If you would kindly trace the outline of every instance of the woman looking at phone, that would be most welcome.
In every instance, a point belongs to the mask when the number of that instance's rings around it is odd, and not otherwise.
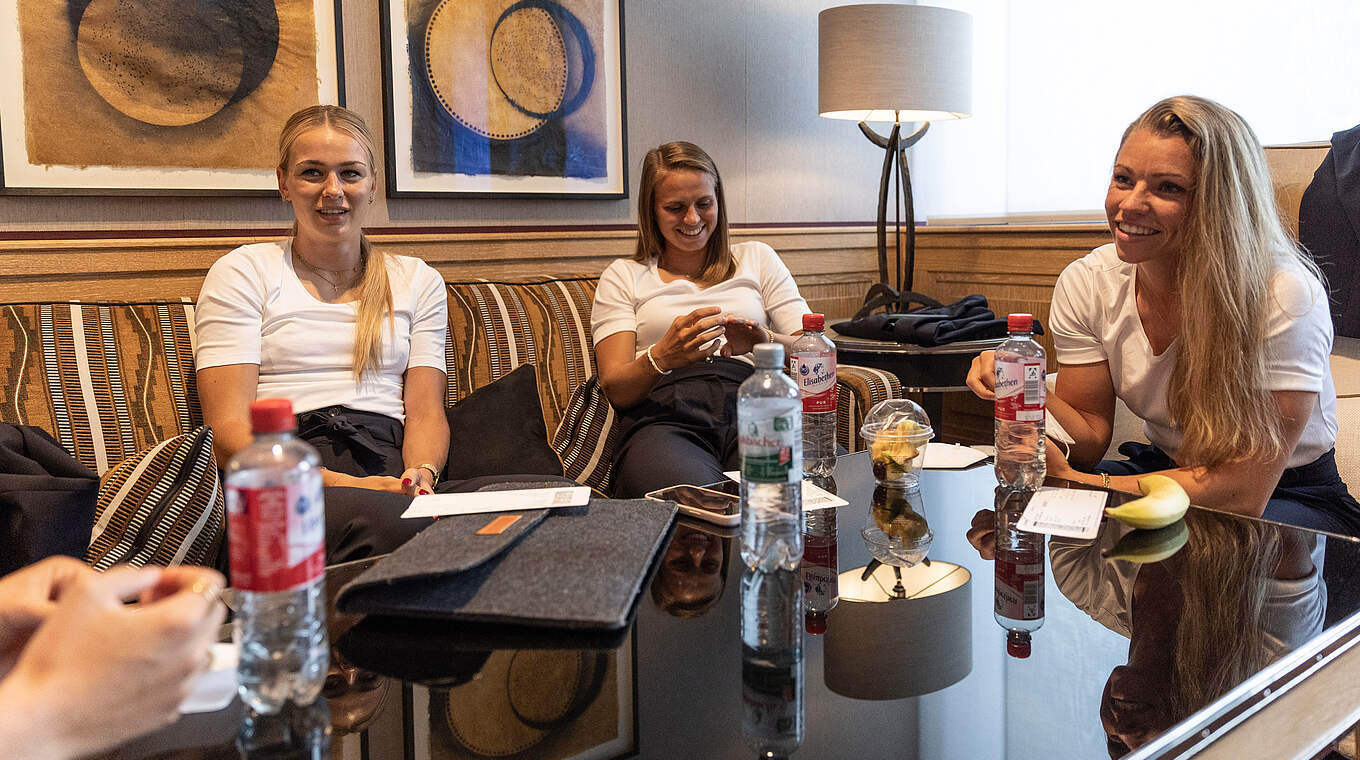
[[[724,480],[723,470],[737,468],[736,389],[753,371],[750,361],[736,360],[761,342],[792,343],[808,308],[788,270],[770,246],[753,241],[730,245],[722,182],[713,159],[699,147],[687,142],[670,142],[648,152],[643,161],[638,203],[638,236],[634,257],[611,262],[601,277],[592,309],[592,330],[602,390],[618,413],[622,436],[612,469],[614,495],[635,498],[658,488],[683,483],[698,485]]]
[[[1137,477],[1156,470],[1180,482],[1195,504],[1316,528],[1360,534],[1360,509],[1337,473],[1333,451],[1337,429],[1334,391],[1329,366],[1332,332],[1327,298],[1316,267],[1285,230],[1276,207],[1262,149],[1250,127],[1235,112],[1204,98],[1183,95],[1160,101],[1139,117],[1123,134],[1104,204],[1114,240],[1068,266],[1058,278],[1049,319],[1060,370],[1047,409],[1074,442],[1067,457],[1052,443],[1047,448],[1047,473],[1051,476],[1135,492]],[[1142,419],[1151,445],[1124,444],[1129,461],[1099,461],[1110,443],[1116,397]],[[967,382],[979,397],[993,399],[994,361],[990,351],[974,360]]]

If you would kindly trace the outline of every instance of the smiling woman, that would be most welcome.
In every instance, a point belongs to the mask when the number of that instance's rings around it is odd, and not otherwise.
[[[248,409],[255,398],[288,398],[299,413],[299,435],[320,451],[326,492],[328,561],[337,562],[392,550],[426,523],[398,518],[413,495],[432,492],[447,457],[449,432],[443,408],[447,303],[442,276],[418,258],[387,255],[370,247],[361,226],[376,189],[373,142],[365,124],[353,113],[335,106],[313,106],[291,116],[280,136],[277,174],[280,196],[294,209],[295,223],[289,240],[243,246],[216,261],[205,280],[196,308],[196,361],[199,394],[205,421],[213,426],[215,453],[221,465],[251,440]]]
[[[1327,298],[1316,267],[1283,228],[1260,145],[1243,118],[1216,102],[1182,95],[1156,103],[1126,129],[1115,158],[1105,206],[1113,241],[1068,266],[1058,278],[1049,321],[1061,370],[1047,410],[1074,439],[1068,462],[1055,446],[1048,449],[1048,475],[1135,492],[1139,476],[1157,470],[1181,483],[1193,503],[1309,527],[1360,535],[1360,508],[1339,476],[1335,463],[1336,401],[1328,360],[1333,338]],[[1116,398],[1143,420],[1150,445],[1123,444],[1128,461],[1099,461],[1110,444]],[[967,382],[983,398],[991,397],[992,358],[986,354],[975,361]]]
[[[792,343],[808,308],[791,275],[774,250],[759,241],[730,245],[722,182],[714,161],[698,145],[673,141],[648,152],[643,162],[638,205],[638,237],[634,258],[612,262],[601,277],[591,315],[601,388],[619,413],[621,434],[611,478],[616,496],[637,497],[655,489],[678,484],[700,485],[724,480],[723,469],[735,469],[737,452],[735,403],[737,386],[753,371],[750,362],[738,360],[760,342]]]

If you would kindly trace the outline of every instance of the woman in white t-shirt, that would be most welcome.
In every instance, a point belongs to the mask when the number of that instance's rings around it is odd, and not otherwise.
[[[1049,320],[1061,372],[1047,405],[1052,418],[1074,441],[1066,458],[1057,445],[1048,445],[1048,475],[1134,492],[1139,475],[1158,470],[1182,483],[1194,503],[1310,527],[1360,534],[1360,508],[1337,473],[1333,451],[1337,430],[1334,392],[1329,367],[1332,331],[1327,298],[1316,267],[1285,230],[1279,216],[1261,146],[1248,125],[1235,112],[1202,97],[1180,96],[1157,102],[1126,130],[1116,157],[1105,207],[1114,241],[1066,267],[1058,279]],[[1110,442],[1116,397],[1142,419],[1151,445],[1123,444],[1129,461],[1099,461]],[[992,399],[993,365],[990,351],[974,361],[967,383],[980,397]]]
[[[280,134],[279,191],[297,217],[289,240],[242,246],[214,262],[197,300],[195,357],[198,389],[205,421],[213,427],[215,455],[221,465],[252,439],[248,407],[257,397],[289,398],[299,418],[299,435],[320,450],[327,493],[327,550],[331,562],[392,550],[426,523],[398,518],[412,495],[431,492],[448,456],[449,431],[443,404],[445,384],[446,295],[441,275],[419,259],[385,254],[370,247],[360,228],[376,192],[374,143],[359,116],[337,106],[314,106],[293,114]]]
[[[787,268],[769,246],[755,241],[730,245],[722,182],[712,159],[698,145],[673,141],[648,152],[643,161],[638,200],[638,237],[634,258],[616,260],[602,273],[592,311],[592,330],[602,390],[618,412],[622,435],[611,476],[615,495],[634,498],[654,489],[679,483],[704,484],[722,480],[724,469],[736,469],[736,388],[752,371],[751,363],[732,358],[748,354],[755,344],[771,340],[790,345],[808,308]]]

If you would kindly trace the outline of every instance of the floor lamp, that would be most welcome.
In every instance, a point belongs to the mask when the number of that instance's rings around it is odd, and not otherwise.
[[[880,281],[869,290],[859,316],[885,305],[891,311],[905,311],[912,294],[915,238],[913,197],[906,151],[924,136],[932,120],[965,118],[971,115],[972,17],[964,12],[928,6],[893,4],[868,4],[834,7],[819,13],[819,114],[823,117],[858,121],[861,131],[885,152],[879,187],[877,222],[877,252]],[[896,277],[889,279],[887,250],[887,206],[890,185],[894,196]],[[874,121],[893,123],[888,137],[876,133],[867,123]],[[903,122],[921,125],[909,135],[902,136]],[[906,220],[906,234],[902,228],[903,216]]]

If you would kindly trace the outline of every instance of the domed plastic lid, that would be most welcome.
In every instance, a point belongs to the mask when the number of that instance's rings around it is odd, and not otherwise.
[[[1029,633],[1025,631],[1012,630],[1008,632],[1006,648],[1009,655],[1018,659],[1028,658],[1031,653],[1031,638]]]
[[[888,436],[901,436],[922,442],[930,440],[933,436],[931,421],[925,411],[914,401],[904,398],[884,400],[875,405],[866,416],[860,432],[868,441],[881,435]]]

